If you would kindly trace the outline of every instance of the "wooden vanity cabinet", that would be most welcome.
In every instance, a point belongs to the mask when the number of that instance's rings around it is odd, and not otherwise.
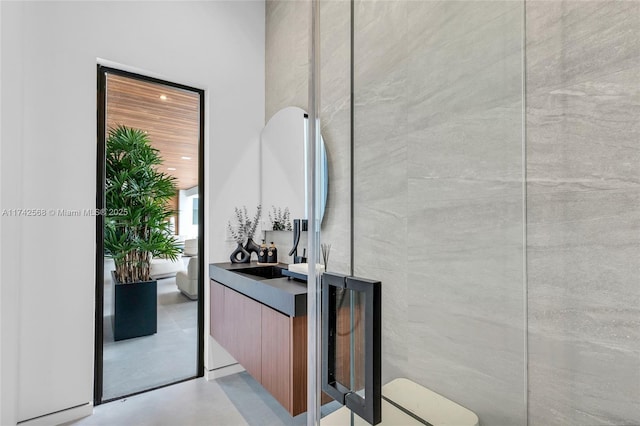
[[[294,416],[306,411],[307,377],[307,316],[290,317],[237,292],[211,279],[210,284],[210,334],[219,343],[259,382]]]
[[[262,345],[261,349],[262,359],[262,384],[293,416],[306,411],[307,379],[307,316],[290,317],[263,305],[262,310]]]

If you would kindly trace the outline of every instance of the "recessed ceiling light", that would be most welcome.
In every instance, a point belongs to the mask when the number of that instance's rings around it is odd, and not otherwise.
[[[189,160],[192,158],[188,156],[182,156],[181,158],[184,160]]]
[[[167,96],[163,94],[161,96],[160,94],[160,99],[164,101],[168,100],[167,99]]]
[[[177,168],[169,167],[166,169],[170,171],[175,171],[176,169]]]

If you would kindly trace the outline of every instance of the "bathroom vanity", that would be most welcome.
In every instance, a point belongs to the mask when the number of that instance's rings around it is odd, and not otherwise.
[[[306,310],[307,284],[283,277],[280,271],[288,265],[260,266],[253,262],[243,264],[221,263],[209,264],[210,288],[210,334],[220,344],[268,391],[294,416],[306,411],[307,379],[307,321]]]

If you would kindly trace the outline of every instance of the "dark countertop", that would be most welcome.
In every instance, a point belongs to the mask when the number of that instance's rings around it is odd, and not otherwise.
[[[276,277],[272,278],[255,276],[250,274],[251,270],[255,271],[265,267],[254,262],[241,264],[228,262],[224,263],[209,264],[209,278],[219,283],[278,311],[289,316],[301,316],[306,315],[307,301],[307,284],[285,277]],[[287,269],[287,264],[278,263],[277,267]],[[248,273],[241,272],[249,269]]]

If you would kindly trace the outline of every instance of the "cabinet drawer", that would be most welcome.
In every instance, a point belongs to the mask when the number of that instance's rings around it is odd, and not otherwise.
[[[286,316],[266,306],[262,306],[262,384],[287,410],[291,411],[291,379],[292,375],[291,360],[291,317]]]
[[[239,293],[211,280],[210,305],[211,312],[210,317],[210,326],[211,334],[257,381],[261,381],[261,304]]]

